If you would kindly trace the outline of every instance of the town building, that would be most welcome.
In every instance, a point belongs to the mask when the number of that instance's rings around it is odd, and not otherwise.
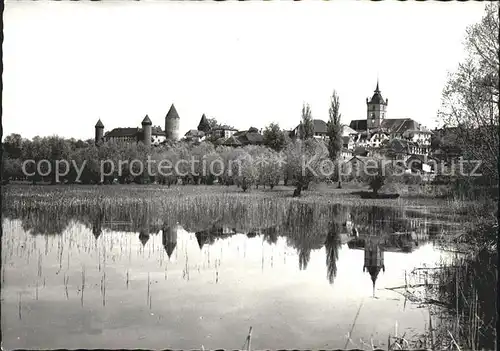
[[[184,136],[184,140],[187,141],[195,143],[197,143],[201,142],[205,140],[205,134],[203,131],[196,129],[192,129],[187,132],[186,132]]]
[[[264,141],[263,135],[260,133],[262,132],[257,129],[258,128],[252,127],[247,130],[243,131],[239,131],[233,134],[233,137],[237,138],[239,142],[243,145],[262,145]]]
[[[224,129],[225,133],[226,131],[225,136],[219,136],[223,134],[211,134],[219,137],[213,142],[217,145],[229,146],[236,147],[248,145],[262,145],[264,141],[261,131],[251,126],[248,130],[238,131],[233,128],[228,129]],[[230,137],[224,137],[228,135]],[[217,132],[219,129],[216,129]]]
[[[210,130],[207,134],[207,137],[209,137],[216,140],[222,138],[226,139],[230,138],[233,134],[237,132],[238,130],[232,127],[226,126],[221,126]]]
[[[323,140],[327,139],[327,123],[324,121],[320,119],[314,119],[312,120],[313,128],[313,134],[314,138]],[[291,134],[298,137],[300,133],[300,124],[294,128]]]
[[[341,156],[344,161],[346,161],[352,158],[353,156],[353,151],[347,148],[342,148],[341,152]]]

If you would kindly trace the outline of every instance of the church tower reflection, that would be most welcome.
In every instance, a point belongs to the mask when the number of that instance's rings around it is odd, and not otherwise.
[[[369,275],[370,274],[373,285],[373,297],[375,297],[375,287],[377,278],[381,269],[385,273],[384,256],[384,251],[380,242],[381,238],[377,236],[368,236],[365,238],[364,255],[364,261],[363,272],[368,271]]]

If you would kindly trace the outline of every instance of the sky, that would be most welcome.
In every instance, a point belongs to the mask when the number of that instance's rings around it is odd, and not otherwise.
[[[117,127],[138,127],[147,113],[154,124],[164,127],[164,118],[173,102],[179,114],[181,135],[197,126],[202,114],[242,130],[252,127],[262,128],[274,121],[285,129],[292,129],[300,122],[302,103],[310,103],[313,118],[327,120],[330,96],[335,88],[339,96],[343,123],[366,118],[366,98],[372,96],[378,78],[383,98],[388,98],[387,118],[412,118],[430,128],[434,128],[447,73],[455,69],[464,54],[463,44],[466,27],[481,20],[485,4],[480,2],[376,2],[343,0],[291,2],[277,1],[228,2],[116,1],[89,2],[6,1],[4,10],[3,77],[3,134],[18,133],[25,137],[57,135],[79,139],[93,138],[95,124],[100,117],[107,131]]]

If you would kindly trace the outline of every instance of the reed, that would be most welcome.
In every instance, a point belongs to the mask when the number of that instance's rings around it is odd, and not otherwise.
[[[66,299],[69,300],[68,287],[69,280],[69,276],[66,276],[66,274],[64,274],[63,281],[64,281],[65,291]]]
[[[38,271],[37,270],[38,277],[40,277],[42,276],[42,256],[40,252],[38,259],[38,267],[37,265]]]
[[[7,264],[6,265],[7,260],[5,259],[3,260],[2,269],[2,285],[4,285],[5,284],[6,274],[5,268]]]
[[[148,271],[147,287],[147,297],[146,301],[148,305],[149,304],[150,298],[150,285],[151,287],[150,278],[150,274]]]
[[[85,267],[86,266],[82,265],[81,280],[81,306],[83,306],[84,300],[85,281]]]
[[[208,208],[209,214],[220,213],[236,202],[245,207],[250,206],[256,210],[274,210],[286,207],[291,203],[326,204],[340,203],[355,206],[366,204],[366,200],[363,200],[352,194],[327,191],[323,189],[306,191],[303,198],[297,199],[289,196],[288,191],[276,192],[257,191],[244,195],[235,188],[211,186],[189,186],[166,189],[159,186],[111,186],[95,187],[73,186],[34,187],[8,186],[3,196],[2,209],[7,212],[14,210],[29,212],[36,210],[61,210],[72,213],[88,208],[92,208],[93,212],[106,211],[110,208],[123,206],[139,208],[149,204],[150,209],[159,207],[169,213],[181,210],[187,212],[191,209],[198,207]],[[370,200],[370,204],[385,207],[421,205],[438,205],[443,204],[445,200],[423,199],[402,199],[397,201],[389,200]],[[182,197],[183,201],[177,201]]]
[[[104,271],[103,274],[103,287],[102,300],[103,306],[106,306],[106,271]]]
[[[18,295],[18,316],[21,321],[22,318],[22,301],[21,292],[19,292]]]
[[[432,306],[435,310],[434,314],[439,317],[439,323],[434,327],[430,312],[429,317],[429,329],[428,333],[431,339],[431,344],[434,349],[442,349],[451,345],[454,349],[478,350],[485,349],[494,349],[496,345],[496,319],[497,253],[483,249],[477,253],[473,252],[466,256],[456,257],[451,264],[444,264],[428,272],[432,283],[426,285],[426,293],[428,297],[424,302]]]

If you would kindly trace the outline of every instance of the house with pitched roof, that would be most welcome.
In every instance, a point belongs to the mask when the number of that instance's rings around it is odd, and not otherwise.
[[[198,143],[204,140],[205,138],[205,134],[203,131],[196,129],[192,129],[187,132],[186,132],[184,136],[184,140],[191,142]]]
[[[247,130],[243,131],[239,131],[233,134],[234,137],[237,138],[242,145],[262,145],[264,141],[263,135],[261,133],[258,129],[254,127],[251,127]]]
[[[395,138],[388,140],[383,144],[382,143],[380,150],[387,158],[395,160],[406,160],[412,155],[423,155],[427,154],[428,148],[418,143],[405,139]]]
[[[239,130],[232,127],[225,125],[219,127],[212,129],[207,133],[207,137],[213,138],[214,139],[218,139],[222,138],[226,139],[230,137]]]
[[[326,122],[320,119],[314,119],[312,120],[313,128],[313,134],[314,138],[319,139],[325,140],[327,137],[327,126]],[[293,129],[293,133],[294,137],[299,135],[299,130],[300,124]]]

